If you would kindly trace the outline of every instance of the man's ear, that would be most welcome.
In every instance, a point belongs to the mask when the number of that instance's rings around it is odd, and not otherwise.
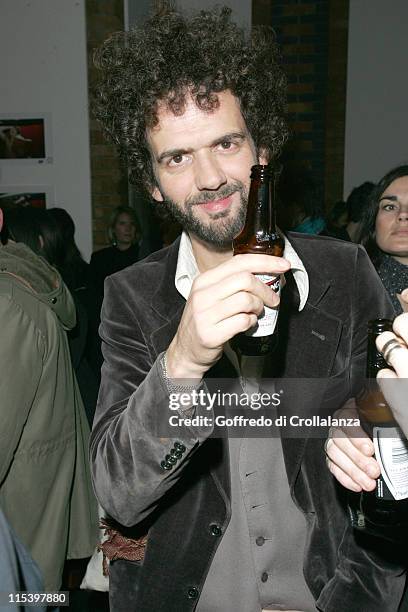
[[[0,209],[0,231],[1,231],[3,224],[3,212],[1,208]]]
[[[258,151],[258,160],[259,164],[263,165],[267,165],[269,163],[269,159],[270,157],[269,153],[265,147],[260,147]]]
[[[153,199],[159,202],[163,202],[164,200],[163,196],[160,190],[157,186],[151,188],[150,192]]]

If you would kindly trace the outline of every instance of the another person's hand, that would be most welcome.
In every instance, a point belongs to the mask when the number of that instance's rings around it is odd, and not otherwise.
[[[221,356],[224,344],[237,334],[246,331],[255,325],[258,317],[263,311],[265,305],[273,308],[279,305],[279,296],[268,286],[255,277],[255,273],[279,275],[290,269],[290,264],[286,259],[265,255],[246,254],[236,256],[216,267],[203,273],[195,279],[176,334],[167,351],[167,370],[170,378],[201,379],[204,374]]]
[[[388,369],[384,369],[379,372],[377,378],[382,391],[393,413],[394,417],[401,427],[406,437],[408,437],[408,312],[398,316],[394,321],[393,326],[393,332],[384,332],[377,339],[377,346],[379,350],[383,352],[387,362],[394,370]],[[408,296],[407,291],[402,292]]]
[[[328,468],[339,483],[348,489],[355,492],[375,490],[376,480],[380,474],[380,468],[373,456],[374,452],[374,444],[361,427],[344,428],[331,427],[325,446]],[[355,401],[351,399],[339,410],[334,414],[334,418],[359,418]]]
[[[399,294],[397,294],[397,297],[401,305],[403,312],[408,312],[408,288],[407,288]]]

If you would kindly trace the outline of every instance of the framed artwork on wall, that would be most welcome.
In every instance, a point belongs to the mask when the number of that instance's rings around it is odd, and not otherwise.
[[[50,113],[26,115],[18,114],[0,114],[0,164],[15,164],[52,163],[52,147],[51,126]]]
[[[0,185],[0,207],[21,207],[30,206],[43,209],[51,207],[55,205],[54,199],[53,188],[48,186],[22,186],[17,187],[11,186],[4,186]]]

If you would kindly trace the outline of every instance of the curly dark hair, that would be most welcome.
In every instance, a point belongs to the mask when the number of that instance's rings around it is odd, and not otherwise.
[[[403,177],[408,176],[408,164],[403,164],[393,169],[382,177],[372,190],[368,205],[365,210],[362,220],[362,224],[360,234],[358,240],[366,249],[374,265],[377,266],[381,258],[381,251],[377,245],[376,238],[376,220],[379,207],[379,203],[382,195],[389,186],[396,180]]]
[[[94,63],[101,73],[101,79],[93,88],[92,110],[106,133],[118,147],[120,157],[129,166],[132,183],[149,191],[155,184],[151,155],[146,139],[146,129],[157,125],[158,102],[164,103],[176,115],[183,115],[187,95],[191,95],[199,109],[210,111],[219,105],[217,93],[228,89],[236,96],[240,103],[242,113],[256,146],[272,158],[278,156],[287,136],[287,127],[283,117],[286,91],[286,79],[280,67],[280,55],[273,31],[269,28],[257,28],[249,36],[231,20],[231,10],[226,7],[200,12],[190,17],[184,16],[166,4],[142,26],[131,31],[114,33],[94,54]]]

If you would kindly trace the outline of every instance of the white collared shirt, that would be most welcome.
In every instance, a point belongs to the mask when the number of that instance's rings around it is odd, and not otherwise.
[[[193,281],[200,274],[197,265],[189,235],[183,230],[180,243],[175,279],[175,286],[179,293],[187,300],[191,291]],[[309,280],[307,272],[302,262],[294,249],[286,237],[284,236],[285,247],[284,248],[284,257],[290,262],[292,272],[300,295],[299,312],[303,309],[306,303],[309,292]]]

